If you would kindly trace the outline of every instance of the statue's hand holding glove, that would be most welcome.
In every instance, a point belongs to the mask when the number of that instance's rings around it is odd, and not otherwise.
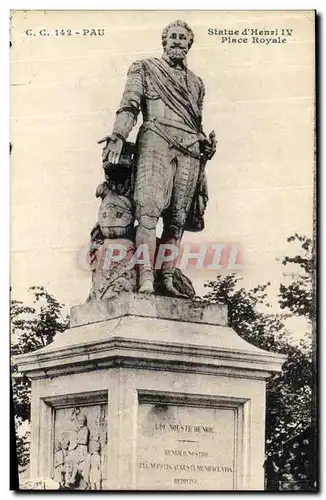
[[[103,148],[102,157],[103,162],[108,161],[109,163],[116,164],[118,163],[122,150],[124,141],[123,138],[115,134],[111,134],[111,135],[103,137],[99,142],[98,140],[98,144],[106,143],[105,147]]]

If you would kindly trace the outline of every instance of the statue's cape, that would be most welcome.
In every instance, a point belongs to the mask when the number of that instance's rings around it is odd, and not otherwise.
[[[151,79],[151,82],[165,104],[169,107],[179,116],[184,120],[186,124],[197,132],[201,132],[201,114],[198,105],[198,101],[189,89],[181,82],[176,79],[174,74],[167,62],[161,59],[151,58],[142,61],[145,68]]]

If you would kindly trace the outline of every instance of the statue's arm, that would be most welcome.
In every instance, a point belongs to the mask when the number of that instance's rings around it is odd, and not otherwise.
[[[205,86],[203,80],[199,77],[198,76],[199,86],[199,92],[198,101],[198,105],[200,112],[201,120],[202,118],[203,110],[203,106],[205,94]]]
[[[136,61],[129,67],[125,88],[118,111],[117,111],[112,133],[126,140],[132,129],[136,123],[138,114],[139,114],[141,102],[144,92],[144,80],[143,69],[141,61]]]
[[[124,141],[126,140],[133,127],[136,123],[144,91],[143,85],[144,79],[142,63],[141,61],[135,61],[130,67],[127,76],[127,80],[119,109],[116,114],[116,118],[114,124],[112,134],[104,137],[98,142],[99,144],[106,143],[106,145],[103,150],[102,157],[103,161],[107,161],[113,164],[117,164],[119,160],[122,150]]]
[[[217,142],[215,138],[215,132],[213,131],[209,133],[208,141],[206,138],[204,141],[204,152],[207,159],[211,159],[214,155],[216,151],[216,148]],[[202,123],[203,106],[205,94],[205,88],[204,83],[202,79],[198,77],[200,90],[199,88],[198,105],[200,111],[201,123]],[[203,133],[203,128],[202,131]]]

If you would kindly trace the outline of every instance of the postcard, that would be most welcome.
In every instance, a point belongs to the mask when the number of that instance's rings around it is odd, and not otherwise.
[[[317,491],[316,312],[316,113],[315,92],[316,14],[314,10],[173,11],[147,10],[13,10],[10,14],[11,87],[10,146],[11,184],[11,346],[12,424],[14,456],[12,489],[147,491]]]

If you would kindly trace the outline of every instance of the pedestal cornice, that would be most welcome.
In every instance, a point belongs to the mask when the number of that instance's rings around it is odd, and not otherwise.
[[[55,337],[54,342],[43,348],[28,354],[20,355],[15,358],[20,370],[32,378],[54,377],[59,375],[112,367],[127,367],[131,368],[205,373],[214,375],[229,374],[239,377],[266,379],[271,373],[280,371],[286,356],[265,351],[248,343],[238,336],[235,331],[226,325],[226,306],[220,305],[200,306],[189,301],[164,297],[140,297],[134,294],[122,294],[118,299],[95,302],[72,308],[71,328]]]

